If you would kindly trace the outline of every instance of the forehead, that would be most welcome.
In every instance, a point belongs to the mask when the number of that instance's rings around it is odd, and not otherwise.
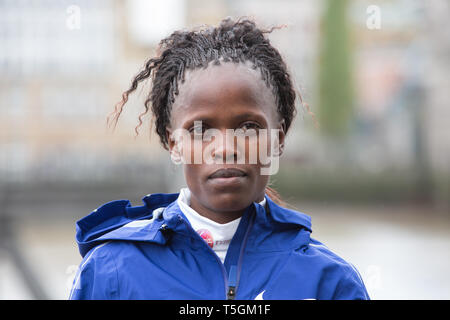
[[[278,116],[275,99],[271,88],[262,80],[259,69],[252,69],[250,63],[241,63],[223,62],[219,65],[210,64],[206,69],[200,68],[187,71],[185,75],[185,82],[179,85],[179,94],[175,97],[175,101],[172,107],[171,118],[171,122],[173,126],[181,125],[185,118],[208,113],[214,113],[218,116],[229,113],[252,112],[261,114],[268,118],[268,121],[276,120]]]

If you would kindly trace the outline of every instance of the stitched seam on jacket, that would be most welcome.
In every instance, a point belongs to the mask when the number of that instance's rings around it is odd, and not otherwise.
[[[117,287],[116,290],[118,297],[119,301],[120,299],[120,288],[118,272],[117,264],[116,263],[115,258],[111,252],[109,251],[108,250],[108,255],[109,255],[113,263],[115,268],[116,280]]]
[[[75,289],[76,290],[78,289],[76,288],[81,278],[81,275],[85,266],[89,261],[92,257],[94,255],[95,251],[102,247],[103,247],[110,243],[110,241],[109,241],[95,247],[92,249],[90,250],[92,251],[82,263],[78,271],[78,273],[75,279],[69,296],[69,301],[72,297]]]

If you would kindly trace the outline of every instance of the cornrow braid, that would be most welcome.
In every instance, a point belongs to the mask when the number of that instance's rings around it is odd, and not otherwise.
[[[296,93],[285,63],[277,50],[270,43],[265,34],[273,31],[276,27],[266,30],[258,28],[253,21],[246,19],[233,20],[227,17],[216,27],[207,26],[190,31],[176,31],[159,43],[157,57],[151,58],[146,62],[143,70],[135,76],[129,89],[122,94],[122,99],[116,106],[112,114],[116,125],[124,106],[127,102],[129,95],[137,89],[139,84],[150,77],[152,84],[151,89],[144,103],[145,111],[139,115],[139,123],[135,130],[138,135],[138,129],[142,124],[142,118],[151,108],[154,116],[155,129],[164,148],[168,149],[168,138],[166,134],[166,129],[169,125],[172,106],[179,91],[179,84],[185,82],[185,71],[191,69],[206,68],[210,62],[218,65],[221,58],[224,62],[243,63],[248,61],[252,64],[252,68],[260,71],[262,79],[274,94],[278,112],[285,122],[285,132],[287,132],[296,113],[295,104]],[[107,120],[109,125],[110,115]]]

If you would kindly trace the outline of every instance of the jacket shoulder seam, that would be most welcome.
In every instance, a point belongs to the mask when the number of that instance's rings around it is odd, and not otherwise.
[[[111,251],[113,250],[110,250],[106,251],[108,255],[112,261],[113,264],[115,269],[116,281],[116,288],[117,296],[120,300],[120,288],[119,279],[118,270],[115,257],[114,256],[112,252]],[[113,241],[108,241],[108,243],[111,243]]]
[[[344,277],[343,277],[338,281],[335,292],[333,293],[333,297],[338,297],[343,289],[342,290],[342,285],[349,281],[355,282],[358,286],[363,292],[366,299],[368,298],[364,284],[360,276],[358,271],[349,263],[348,263],[342,267],[342,272],[344,272]],[[358,281],[353,281],[356,280]]]
[[[80,268],[79,266],[78,272],[74,280],[73,285],[71,291],[69,295],[69,300],[73,296],[74,290],[76,290],[81,278],[81,275],[84,269],[93,258],[94,260],[94,256],[97,250],[105,246],[111,242],[112,241],[107,241],[96,246],[89,251],[81,263]]]

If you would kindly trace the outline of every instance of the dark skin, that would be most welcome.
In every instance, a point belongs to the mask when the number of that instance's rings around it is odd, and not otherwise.
[[[211,144],[208,150],[214,159],[222,158],[224,164],[206,164],[204,160],[199,164],[183,164],[186,183],[191,192],[191,199],[190,206],[201,215],[219,223],[226,223],[241,217],[247,207],[253,202],[259,202],[263,200],[269,176],[259,174],[262,165],[259,160],[254,164],[249,163],[248,153],[251,144],[258,143],[258,139],[267,139],[267,136],[256,135],[246,138],[244,143],[236,143],[232,149],[226,143],[226,139],[231,139],[225,135],[225,129],[268,129],[278,129],[278,137],[280,146],[284,145],[285,134],[283,129],[284,123],[277,111],[275,98],[270,88],[262,81],[259,70],[251,69],[249,64],[223,63],[219,65],[210,64],[206,69],[199,69],[191,70],[186,73],[186,80],[179,88],[179,94],[176,98],[171,110],[171,123],[167,130],[167,134],[170,138],[174,130],[181,128],[195,132],[213,128],[223,133],[224,138],[211,148]],[[235,168],[244,174],[238,177],[214,178],[214,174],[218,169]],[[169,138],[169,151],[173,151],[176,143]],[[236,159],[245,156],[245,164],[237,164]],[[202,121],[202,128],[194,127],[194,121]],[[231,165],[224,162],[231,156],[235,162]],[[202,149],[206,148],[210,143],[202,142]],[[272,147],[268,138],[268,149]]]

